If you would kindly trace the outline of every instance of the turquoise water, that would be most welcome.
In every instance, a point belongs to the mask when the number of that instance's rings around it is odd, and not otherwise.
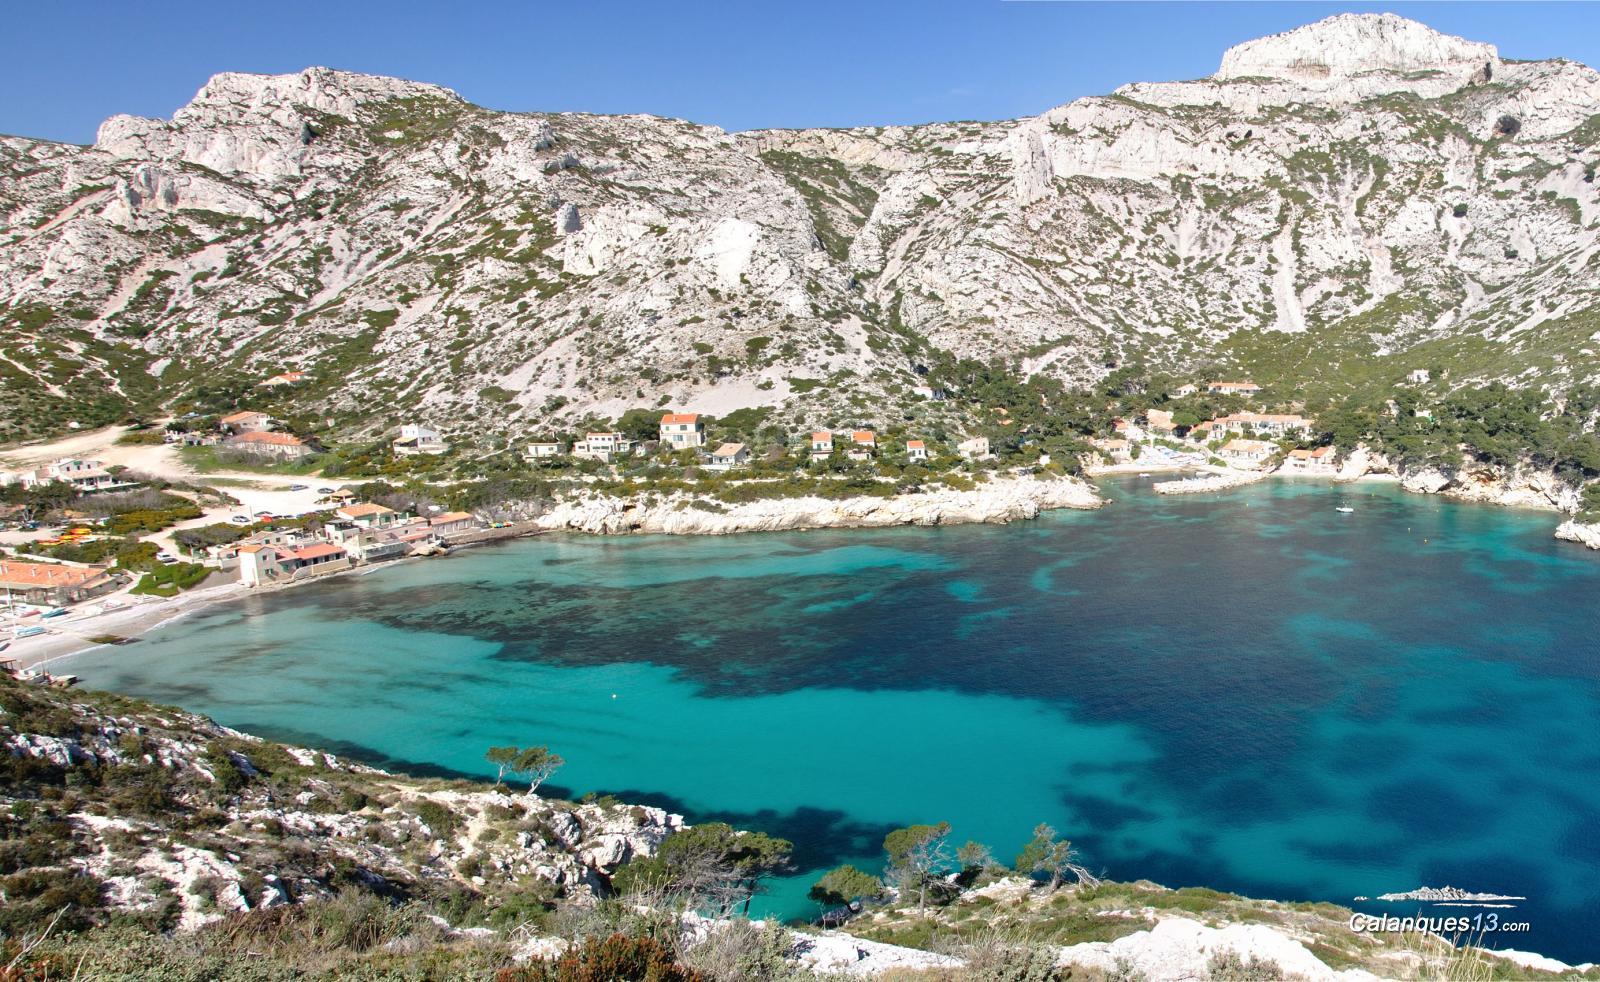
[[[129,647],[90,652],[72,661],[88,684],[186,706],[243,729],[419,772],[489,774],[481,754],[494,743],[548,743],[570,761],[553,781],[561,793],[607,792],[792,838],[803,871],[765,898],[768,911],[806,916],[805,888],[821,868],[875,857],[885,831],[905,823],[944,820],[1009,859],[1040,820],[1069,833],[1093,866],[1116,878],[1205,885],[1278,898],[1335,900],[1447,884],[1530,897],[1514,914],[1534,930],[1487,940],[1580,961],[1600,955],[1589,939],[1600,924],[1600,559],[1550,537],[1554,516],[1440,502],[1383,486],[1268,482],[1220,496],[1157,497],[1130,479],[1105,485],[1114,505],[1010,526],[823,532],[708,538],[547,536],[250,600],[189,617]]]

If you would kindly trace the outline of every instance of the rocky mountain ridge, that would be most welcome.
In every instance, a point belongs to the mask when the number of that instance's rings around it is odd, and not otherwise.
[[[1505,62],[1491,45],[1453,38],[1392,15],[1345,15],[1231,48],[1211,79],[1135,84],[1018,121],[741,133],[656,117],[492,112],[438,86],[315,68],[287,76],[218,75],[168,121],[113,116],[90,148],[4,137],[0,157],[0,440],[26,437],[158,407],[203,389],[239,392],[285,368],[308,372],[313,383],[275,396],[283,410],[344,439],[376,435],[406,419],[425,418],[458,440],[503,445],[585,417],[656,405],[715,413],[773,405],[783,426],[962,422],[969,409],[916,394],[922,372],[941,355],[989,359],[1081,384],[1131,361],[1166,371],[1247,371],[1288,399],[1391,385],[1415,366],[1441,367],[1453,385],[1494,379],[1559,389],[1592,373],[1600,331],[1599,258],[1600,74],[1573,62]]]

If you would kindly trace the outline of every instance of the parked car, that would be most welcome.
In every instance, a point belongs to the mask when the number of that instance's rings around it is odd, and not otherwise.
[[[161,551],[156,554],[156,559],[163,564],[168,565],[179,563],[181,561],[179,557],[172,553],[167,551]]]
[[[316,488],[317,493],[324,496],[333,494],[335,489],[328,487],[322,487],[317,489]]]
[[[287,489],[292,492],[295,492],[307,490],[309,486],[302,484],[294,484]]]
[[[233,515],[228,521],[233,524],[240,525],[247,525],[252,524],[252,520],[248,517],[243,515]]]

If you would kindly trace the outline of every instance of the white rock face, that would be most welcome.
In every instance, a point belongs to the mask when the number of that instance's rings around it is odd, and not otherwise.
[[[1025,478],[994,480],[971,491],[936,491],[885,498],[863,497],[837,500],[814,498],[769,499],[734,505],[711,505],[715,510],[700,509],[677,497],[651,502],[596,496],[561,502],[536,521],[539,528],[605,534],[641,533],[708,534],[824,528],[985,523],[1003,523],[1034,518],[1040,511],[1055,508],[1094,508],[1102,503],[1091,486],[1071,478],[1044,480]]]
[[[1163,917],[1153,928],[1110,942],[1089,942],[1062,948],[1058,964],[1084,966],[1122,977],[1144,978],[1151,982],[1183,982],[1211,977],[1207,963],[1219,952],[1233,951],[1247,962],[1270,963],[1283,977],[1311,981],[1340,980],[1344,982],[1364,982],[1378,978],[1362,970],[1333,971],[1297,940],[1263,924],[1231,924],[1216,929],[1189,918]]]
[[[1310,82],[1338,79],[1369,72],[1443,72],[1463,82],[1488,70],[1490,76],[1500,63],[1495,45],[1469,41],[1437,32],[1417,22],[1391,14],[1342,14],[1281,34],[1249,41],[1229,49],[1223,56],[1221,67],[1214,77],[1220,80],[1264,77]]]
[[[91,149],[0,136],[0,308],[55,316],[16,330],[15,348],[50,350],[79,369],[77,384],[119,392],[121,365],[78,340],[80,330],[136,363],[258,378],[296,367],[319,381],[287,395],[306,418],[340,420],[333,439],[366,438],[418,412],[440,421],[452,441],[538,435],[642,405],[777,407],[772,421],[797,434],[832,416],[842,425],[960,430],[969,423],[953,404],[914,404],[924,344],[959,357],[1008,359],[1029,371],[1082,385],[1135,358],[1156,369],[1199,370],[1236,334],[1282,332],[1403,353],[1468,332],[1493,351],[1450,379],[1566,388],[1592,377],[1592,320],[1600,311],[1600,193],[1588,124],[1600,111],[1600,74],[1572,62],[1499,63],[1491,45],[1449,37],[1395,16],[1344,16],[1233,49],[1212,79],[1136,84],[1017,121],[736,134],[661,117],[499,113],[471,105],[442,87],[315,68],[284,76],[218,75],[169,121],[114,116]],[[52,372],[23,359],[0,377],[0,400],[71,401]],[[0,412],[0,441],[19,437],[20,414]]]
[[[1575,520],[1569,520],[1559,525],[1553,536],[1559,540],[1574,542],[1595,550],[1600,550],[1600,524],[1588,524],[1579,522]]]

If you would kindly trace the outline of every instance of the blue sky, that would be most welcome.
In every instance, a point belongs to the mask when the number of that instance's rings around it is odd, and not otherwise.
[[[13,40],[0,64],[0,132],[88,143],[101,119],[118,112],[165,117],[188,100],[210,75],[224,70],[284,73],[316,64],[434,82],[453,88],[474,102],[500,109],[656,113],[735,129],[904,123],[954,119],[996,119],[1027,115],[1131,81],[1191,78],[1210,74],[1227,46],[1346,11],[1393,11],[1461,36],[1497,43],[1507,58],[1563,57],[1600,65],[1600,6],[1587,3],[1098,3],[965,0],[700,3],[695,0],[576,0],[484,3],[418,2],[171,0],[149,3],[25,0],[7,9],[6,30]]]

